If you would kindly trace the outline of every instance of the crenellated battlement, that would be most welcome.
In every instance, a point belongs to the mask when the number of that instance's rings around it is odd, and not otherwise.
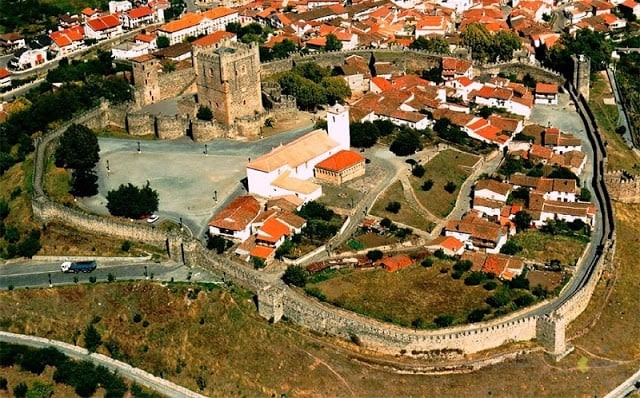
[[[623,170],[616,170],[605,173],[604,180],[610,195],[614,200],[626,203],[640,203],[640,176],[635,175]]]

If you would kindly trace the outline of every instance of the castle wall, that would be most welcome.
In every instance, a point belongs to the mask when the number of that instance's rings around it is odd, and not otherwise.
[[[197,142],[202,142],[209,141],[215,139],[222,138],[226,138],[227,133],[225,128],[221,125],[215,121],[205,121],[196,119],[191,121],[191,129],[192,139]]]
[[[640,203],[640,177],[628,174],[619,170],[617,171],[607,172],[604,177],[608,192],[613,199],[625,203]]]
[[[127,122],[127,132],[131,135],[137,136],[150,135],[155,135],[155,117],[149,113],[139,112],[132,112],[127,114],[126,118]]]
[[[189,126],[189,121],[186,116],[176,115],[167,116],[161,115],[156,118],[156,133],[158,138],[163,139],[176,139],[185,136]]]
[[[158,101],[176,97],[189,90],[194,84],[195,80],[195,72],[193,68],[184,68],[186,69],[177,70],[173,72],[160,74],[158,77],[160,90],[159,91],[159,98],[155,101]]]

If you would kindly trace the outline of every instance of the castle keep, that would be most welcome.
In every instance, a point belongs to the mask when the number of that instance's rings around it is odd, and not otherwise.
[[[260,64],[258,46],[254,44],[248,45],[227,43],[229,44],[212,50],[199,52],[195,57],[194,65],[196,74],[196,82],[198,97],[198,104],[210,108],[216,120],[226,126],[230,126],[238,119],[252,117],[263,112],[260,78]]]

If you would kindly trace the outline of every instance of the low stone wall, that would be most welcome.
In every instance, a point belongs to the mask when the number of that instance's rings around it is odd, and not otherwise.
[[[608,172],[604,175],[604,180],[610,195],[613,199],[625,203],[640,203],[640,177],[620,170]]]
[[[189,120],[187,116],[179,115],[173,115],[169,116],[165,115],[160,115],[156,117],[156,136],[161,139],[177,139],[186,136],[189,125]]]
[[[155,135],[155,117],[149,113],[139,112],[132,112],[127,114],[126,119],[126,126],[127,132],[131,135],[136,136],[151,135]]]

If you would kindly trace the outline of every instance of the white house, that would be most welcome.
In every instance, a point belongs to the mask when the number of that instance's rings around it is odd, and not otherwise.
[[[526,119],[529,119],[533,106],[533,97],[530,92],[524,91],[520,93],[516,93],[511,87],[503,87],[492,85],[484,85],[481,89],[472,91],[469,95],[469,99],[479,105],[502,108],[514,114],[522,116]]]
[[[239,196],[217,214],[209,223],[209,234],[213,236],[217,235],[237,240],[244,241],[251,236],[251,232],[252,222],[259,216],[261,209],[260,204],[253,196]]]
[[[122,24],[124,28],[129,29],[134,29],[141,26],[153,23],[157,21],[163,21],[157,19],[157,13],[154,13],[150,7],[146,6],[142,6],[127,11],[120,14],[120,19]],[[159,14],[162,15],[162,20],[164,14],[160,9]]]
[[[454,237],[464,243],[467,250],[483,250],[489,253],[499,253],[501,247],[506,243],[508,236],[508,231],[500,225],[490,222],[480,217],[474,212],[465,215],[461,220],[451,220],[446,223],[444,230],[444,235]]]
[[[42,64],[47,61],[47,48],[34,49],[20,48],[15,52],[13,56],[9,62],[9,68],[15,70],[24,70],[32,68]]]
[[[150,47],[148,43],[143,43],[131,42],[127,41],[122,43],[115,46],[111,49],[112,55],[115,59],[120,59],[122,60],[135,58],[149,53]]]
[[[84,38],[84,28],[81,26],[75,26],[53,32],[48,35],[52,39],[52,43],[50,47],[51,52],[55,53],[57,57],[62,57],[67,55],[74,51],[85,47]]]
[[[132,9],[133,7],[131,2],[127,0],[117,1],[111,0],[113,1],[109,1],[108,5],[110,14],[117,14],[115,13],[125,12]]]
[[[441,16],[426,16],[420,19],[416,22],[415,29],[415,37],[425,36],[429,37],[436,36],[445,36],[449,29],[449,23],[446,17],[439,15]]]
[[[511,192],[512,188],[510,184],[490,179],[479,180],[475,185],[474,192],[474,199],[479,198],[484,198],[499,201],[503,203],[506,203],[508,197]]]
[[[0,68],[0,89],[5,89],[3,88],[11,87],[11,74],[7,69],[1,68]]]
[[[216,31],[224,31],[228,23],[239,22],[239,16],[238,11],[224,7],[218,7],[201,13],[187,13],[179,19],[168,23],[162,26],[158,30],[158,35],[169,38],[170,44],[180,43],[190,37],[196,37],[210,34]]]
[[[106,15],[86,20],[84,27],[84,31],[86,39],[93,39],[98,41],[111,38],[123,34],[122,25],[119,19],[116,15]]]
[[[349,150],[350,146],[349,117],[349,110],[343,106],[336,104],[327,111],[327,131],[321,130],[315,130],[285,145],[281,145],[270,152],[250,161],[246,168],[249,192],[266,198],[278,196],[293,195],[307,202],[316,199],[321,196],[322,192],[321,186],[310,181],[314,176],[314,169],[317,164],[341,150]]]

